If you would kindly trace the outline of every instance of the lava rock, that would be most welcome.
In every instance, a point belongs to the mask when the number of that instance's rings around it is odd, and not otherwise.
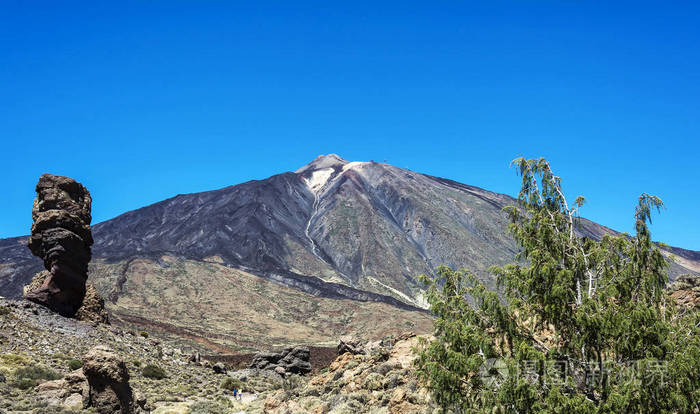
[[[249,368],[274,371],[279,373],[283,372],[286,374],[298,374],[302,375],[310,372],[312,368],[310,362],[310,352],[308,347],[288,347],[279,352],[263,352],[255,354]]]
[[[225,374],[226,372],[226,368],[224,364],[220,362],[214,364],[212,368],[215,373],[220,374]]]
[[[188,360],[189,362],[198,364],[201,360],[201,356],[199,352],[195,351],[190,357]]]
[[[85,187],[71,178],[49,174],[42,174],[36,187],[37,197],[34,201],[32,213],[33,222],[28,245],[31,252],[43,260],[46,271],[37,275],[38,279],[27,286],[24,293],[26,299],[44,306],[64,316],[73,317],[81,306],[86,293],[87,268],[92,255],[90,247],[93,243],[90,227],[91,217],[91,196]]]

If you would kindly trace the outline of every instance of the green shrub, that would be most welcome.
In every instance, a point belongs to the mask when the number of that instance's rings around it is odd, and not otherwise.
[[[148,338],[149,336],[148,332],[144,331],[142,331],[138,334],[144,338]]]
[[[15,378],[19,379],[26,378],[34,380],[52,380],[59,379],[61,376],[49,368],[41,365],[29,365],[29,366],[17,369],[14,374]]]
[[[147,364],[142,370],[142,375],[147,378],[156,379],[160,380],[167,377],[166,373],[164,369],[156,365],[152,364]]]
[[[12,311],[11,310],[9,307],[5,306],[0,306],[0,316],[3,316],[8,314]]]
[[[74,371],[82,367],[83,366],[83,362],[81,360],[77,359],[70,359],[67,364],[69,369],[72,371]]]
[[[366,378],[363,384],[363,388],[373,391],[375,390],[379,390],[383,388],[382,377],[379,373],[370,373]]]
[[[298,375],[293,375],[283,379],[282,384],[282,388],[286,391],[297,391],[303,387],[304,383],[303,378]]]
[[[57,352],[52,355],[52,359],[57,360],[66,360],[71,359],[71,357],[61,352]]]
[[[36,380],[27,378],[22,378],[20,379],[16,379],[10,384],[14,387],[22,390],[26,390],[34,387],[38,385],[38,383]]]
[[[380,347],[372,351],[371,356],[374,361],[377,362],[387,361],[389,359],[390,355],[390,350],[386,348],[382,347]]]
[[[242,382],[238,379],[228,376],[222,380],[220,384],[220,388],[228,391],[232,391],[235,389],[241,390],[242,386]]]
[[[372,372],[375,372],[381,375],[385,375],[389,373],[391,371],[395,369],[401,369],[401,364],[384,363],[372,369]]]
[[[12,380],[11,385],[16,388],[24,390],[35,387],[40,381],[53,380],[59,379],[61,376],[49,368],[39,365],[30,365],[25,367],[19,368],[13,374],[14,379]]]

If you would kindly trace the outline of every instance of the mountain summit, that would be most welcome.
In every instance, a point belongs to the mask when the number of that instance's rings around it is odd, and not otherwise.
[[[310,163],[302,167],[294,172],[298,174],[301,174],[307,171],[320,170],[328,168],[342,167],[349,162],[335,154],[329,154],[327,155],[320,155],[317,157]]]

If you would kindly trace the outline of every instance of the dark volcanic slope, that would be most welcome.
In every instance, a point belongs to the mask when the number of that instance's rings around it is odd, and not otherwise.
[[[510,197],[445,179],[425,175],[383,164],[370,162],[348,162],[334,155],[320,157],[298,170],[209,192],[181,195],[122,215],[93,227],[93,257],[112,263],[138,257],[159,258],[163,253],[200,261],[214,260],[317,295],[394,302],[394,298],[411,305],[423,305],[415,275],[431,272],[439,264],[471,268],[486,281],[490,281],[486,269],[491,265],[511,262],[517,249],[506,231],[506,220],[501,208],[515,201]],[[0,294],[15,297],[21,293],[21,287],[40,266],[19,238],[0,240]],[[671,251],[682,260],[672,266],[672,276],[700,270],[700,253],[675,248]],[[580,233],[597,238],[611,230],[584,219]]]
[[[27,246],[27,236],[3,239],[0,239],[0,296],[4,296],[12,298],[21,298],[23,286],[29,282],[35,273],[43,269],[43,264],[41,260],[31,254]]]

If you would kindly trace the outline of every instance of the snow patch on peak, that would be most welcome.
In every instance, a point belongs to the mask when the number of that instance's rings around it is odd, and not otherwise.
[[[348,163],[343,166],[342,171],[342,172],[346,172],[347,170],[360,168],[366,165],[371,163],[367,162],[362,162],[354,161]]]
[[[333,168],[324,168],[326,169],[317,170],[313,171],[310,178],[305,178],[304,181],[311,191],[315,193],[319,190],[324,186],[331,176],[334,170]]]

